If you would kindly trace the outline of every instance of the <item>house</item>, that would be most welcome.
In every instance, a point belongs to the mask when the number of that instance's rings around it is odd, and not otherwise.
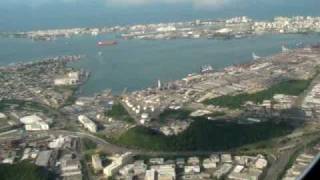
[[[188,165],[184,166],[184,173],[187,174],[200,173],[201,171],[200,166],[198,165]]]
[[[224,163],[232,163],[233,161],[232,162],[232,158],[231,154],[221,154],[221,162]]]
[[[210,158],[206,158],[208,159],[204,159],[202,164],[205,169],[216,168],[217,165],[216,164],[215,160]]]

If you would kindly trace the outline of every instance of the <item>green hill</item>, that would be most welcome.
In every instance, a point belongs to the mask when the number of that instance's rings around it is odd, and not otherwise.
[[[0,179],[3,180],[53,180],[54,178],[53,174],[43,168],[30,163],[25,161],[26,162],[22,162],[15,164],[9,165],[11,164],[0,164]]]
[[[166,136],[154,130],[140,126],[130,129],[115,140],[115,142],[127,146],[151,150],[164,151],[217,151],[229,149],[256,142],[284,135],[290,132],[293,128],[285,122],[276,123],[271,121],[253,124],[240,124],[232,122],[218,121],[210,121],[202,119],[198,119],[192,123],[188,129],[182,133],[176,136]]]

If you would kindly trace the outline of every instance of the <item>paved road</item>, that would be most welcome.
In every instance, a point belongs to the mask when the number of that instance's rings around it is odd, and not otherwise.
[[[301,107],[301,105],[302,105],[305,98],[308,94],[309,93],[311,92],[314,86],[320,82],[320,74],[318,74],[312,81],[307,89],[299,96],[297,101],[295,105],[297,107]]]
[[[263,178],[266,180],[277,180],[279,176],[285,169],[290,159],[294,154],[297,150],[297,148],[293,148],[295,149],[292,149],[280,154],[278,158],[271,166],[267,171],[266,176]]]
[[[294,148],[283,152],[279,155],[277,160],[274,162],[272,164],[270,168],[268,168],[266,175],[264,178],[266,180],[277,180],[280,175],[285,171],[290,160],[296,152],[298,152],[309,145],[311,143],[315,140],[319,139],[319,136],[314,136],[314,137],[303,140],[299,145]]]
[[[132,150],[122,147],[115,145],[112,144],[103,139],[88,133],[80,132],[75,132],[63,130],[56,130],[54,131],[49,131],[49,133],[57,136],[60,135],[66,135],[77,136],[83,138],[87,138],[98,144],[103,147],[104,150],[108,153],[122,153],[130,151],[132,152]]]

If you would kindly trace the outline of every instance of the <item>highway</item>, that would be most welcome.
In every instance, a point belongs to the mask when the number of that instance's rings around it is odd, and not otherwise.
[[[107,153],[112,153],[110,154],[117,153],[122,153],[127,152],[129,151],[134,153],[134,151],[126,148],[115,145],[112,144],[103,139],[93,135],[89,133],[81,132],[77,132],[62,130],[50,130],[49,133],[50,134],[57,136],[61,135],[68,136],[76,136],[82,138],[87,138],[91,140],[103,148]]]

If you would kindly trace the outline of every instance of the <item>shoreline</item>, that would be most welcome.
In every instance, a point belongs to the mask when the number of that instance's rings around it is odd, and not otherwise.
[[[203,20],[197,19],[192,21],[149,24],[143,24],[105,27],[68,28],[64,29],[56,29],[40,30],[21,32],[4,32],[0,33],[0,36],[16,38],[26,38],[38,41],[52,41],[59,37],[68,38],[74,36],[89,35],[96,36],[100,34],[118,33],[120,38],[126,40],[134,39],[153,40],[188,39],[198,39],[202,38],[211,39],[232,39],[247,38],[251,36],[257,36],[268,33],[277,34],[297,34],[320,33],[320,17],[303,16],[283,17],[276,17],[272,20],[260,21],[256,21],[243,15],[242,17],[235,17],[228,19],[215,19]]]

